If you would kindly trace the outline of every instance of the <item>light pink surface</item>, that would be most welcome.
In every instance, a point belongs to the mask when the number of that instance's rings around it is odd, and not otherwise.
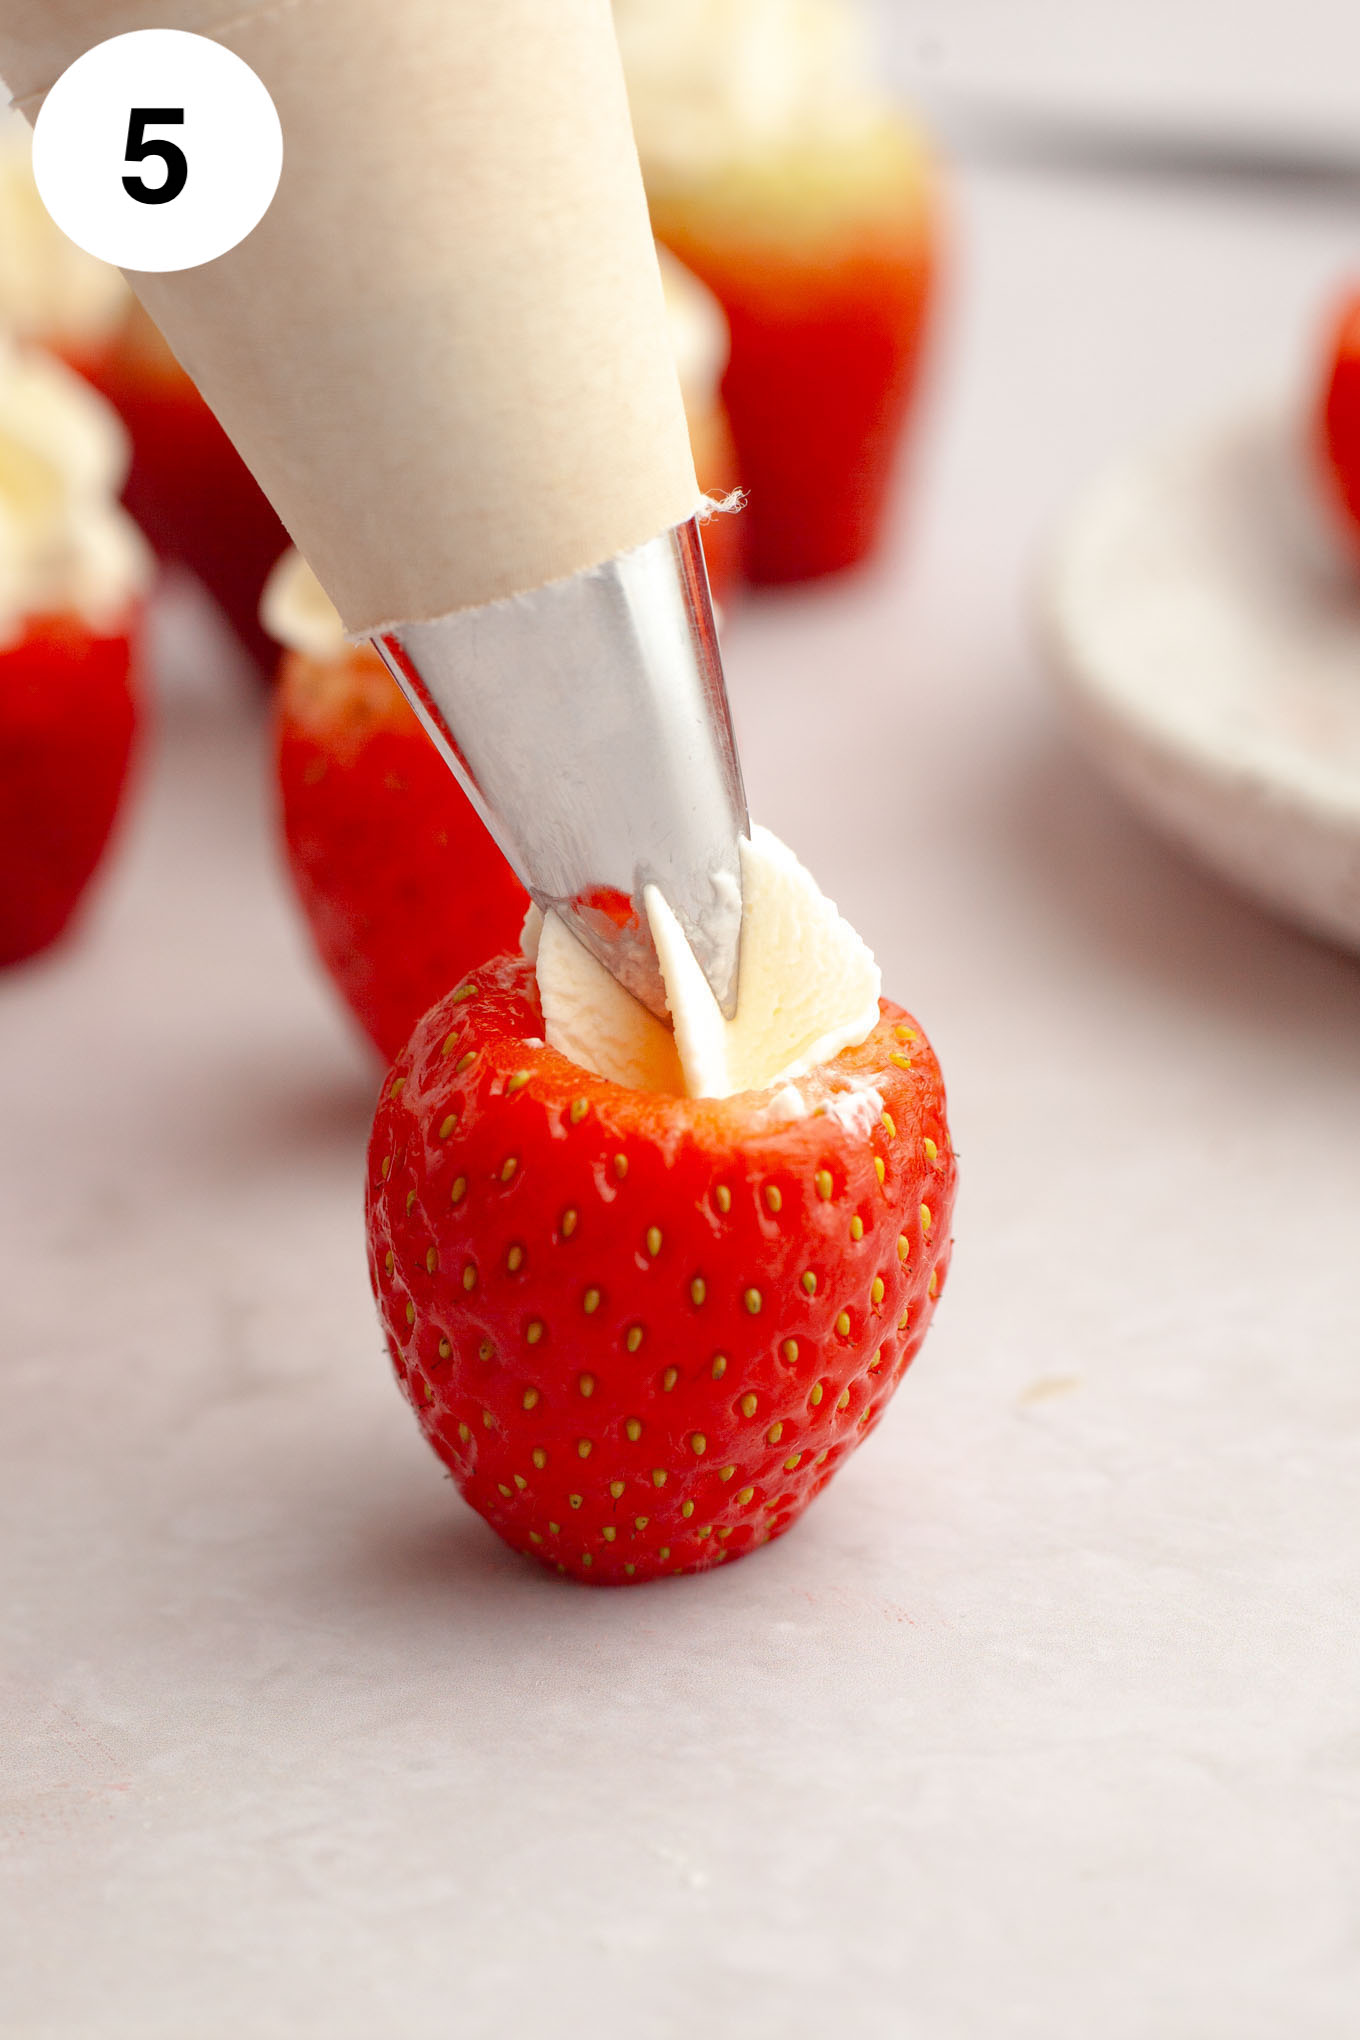
[[[188,688],[183,618],[160,743],[115,874],[77,942],[0,985],[3,1625],[0,1635],[0,2033],[44,2040],[371,2040],[371,2035],[736,2040],[908,2033],[934,2040],[1343,2040],[1360,2000],[1360,1413],[1355,1256],[1360,1169],[1360,970],[1257,915],[1129,822],[1056,739],[1023,622],[1034,551],[1076,486],[1121,448],[1291,373],[1320,300],[1354,250],[1352,217],[1323,200],[990,175],[958,180],[952,323],[907,528],[876,578],[750,607],[731,633],[731,673],[755,813],[795,846],[879,952],[888,988],[922,1016],[945,1061],[964,1176],[953,1281],[923,1356],[883,1428],[793,1536],[722,1576],[614,1595],[558,1586],[504,1552],[443,1483],[388,1378],[363,1271],[358,1170],[374,1076],[306,963],[262,826],[259,730],[226,687]]]

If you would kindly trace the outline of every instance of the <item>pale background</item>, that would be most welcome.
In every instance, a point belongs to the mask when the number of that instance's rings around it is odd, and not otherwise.
[[[1178,141],[1194,149],[1260,150],[1306,162],[1360,164],[1360,12],[1350,0],[870,0],[870,9],[893,75],[941,123],[957,122],[975,134],[985,112],[1017,130],[1044,116],[1082,130]]]
[[[267,839],[259,720],[192,613],[164,620],[161,727],[115,867],[78,941],[0,983],[0,1506],[5,1609],[0,1637],[0,2033],[29,2040],[196,2040],[541,2035],[557,2040],[813,2040],[839,2033],[952,2040],[1344,2040],[1360,2002],[1360,1381],[1355,1244],[1360,1183],[1360,967],[1259,916],[1141,832],[1072,758],[1053,724],[1025,619],[1034,567],[1054,518],[1097,466],[1142,437],[1307,374],[1321,306],[1359,252],[1354,188],[1335,182],[1008,163],[990,141],[954,166],[950,293],[924,433],[888,560],[866,580],[750,605],[732,626],[729,666],[755,812],[797,846],[881,955],[888,987],[926,1021],[945,1063],[963,1172],[954,1278],[924,1353],[882,1429],[789,1539],[724,1574],[615,1594],[561,1586],[505,1553],[442,1481],[390,1382],[363,1276],[359,1161],[376,1077],[309,968]],[[1242,8],[1127,10],[1217,30],[1244,87],[1271,98],[1277,67],[1243,68]],[[999,4],[951,9],[988,91],[1008,49]],[[1319,64],[1316,106],[1336,113],[1358,74]]]

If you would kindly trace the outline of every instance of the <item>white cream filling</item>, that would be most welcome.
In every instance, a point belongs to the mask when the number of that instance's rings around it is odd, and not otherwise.
[[[81,250],[60,231],[41,201],[31,171],[31,130],[21,115],[9,108],[0,108],[0,332],[61,346],[96,346],[111,337],[127,315],[132,295],[120,271]]]
[[[730,340],[727,319],[716,296],[665,248],[657,247],[670,340],[686,408],[692,415],[705,413],[713,404],[729,358]]]
[[[872,88],[863,14],[847,0],[612,0],[640,157],[646,173],[664,176],[694,175],[796,140],[859,133],[881,114],[882,101]]]
[[[345,650],[346,639],[342,620],[299,551],[290,547],[278,559],[266,580],[259,605],[260,620],[265,631],[286,648],[321,661],[337,657]]]
[[[0,342],[0,641],[11,642],[21,633],[25,617],[49,613],[76,613],[95,631],[117,628],[131,600],[150,583],[152,558],[137,528],[114,499],[126,472],[129,449],[126,433],[115,413],[81,378],[44,354]]]
[[[768,831],[757,827],[741,845],[743,908],[738,1000],[734,1017],[726,1020],[669,905],[653,885],[643,894],[674,1028],[673,1033],[627,993],[554,914],[546,916],[537,935],[536,967],[547,1042],[596,1075],[639,1089],[718,1098],[781,1086],[771,1105],[776,1117],[800,1117],[807,1109],[795,1081],[868,1036],[878,1018],[880,973],[871,953],[789,849]],[[535,930],[530,926],[526,948],[532,955]]]

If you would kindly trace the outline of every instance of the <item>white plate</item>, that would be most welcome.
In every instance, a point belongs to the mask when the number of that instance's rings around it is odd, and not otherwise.
[[[1056,546],[1043,589],[1043,627],[1061,697],[1083,748],[1142,814],[1266,906],[1333,940],[1360,950],[1360,572],[1331,533],[1309,467],[1305,424],[1279,409],[1246,414],[1173,447],[1145,454],[1106,477],[1081,504]]]

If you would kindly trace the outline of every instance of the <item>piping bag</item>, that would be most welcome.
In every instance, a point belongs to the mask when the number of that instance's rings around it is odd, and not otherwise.
[[[697,525],[705,504],[695,476],[608,0],[132,0],[4,0],[0,71],[30,120],[61,70],[97,41],[137,28],[177,28],[211,36],[243,57],[272,93],[285,136],[282,178],[269,212],[237,248],[194,269],[128,278],[277,510],[352,635],[371,637],[524,884],[659,1018],[668,1013],[641,895],[654,882],[672,906],[725,1013],[734,1010],[741,917],[739,842],[748,825]]]

